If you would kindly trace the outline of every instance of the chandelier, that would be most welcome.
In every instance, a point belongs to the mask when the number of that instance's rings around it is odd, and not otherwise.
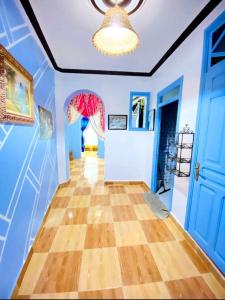
[[[128,54],[133,51],[138,47],[139,43],[139,38],[137,34],[132,27],[128,17],[128,15],[125,9],[118,5],[116,5],[113,7],[108,9],[105,14],[103,22],[100,28],[93,36],[92,40],[93,44],[97,50],[104,54],[109,55],[115,56]]]

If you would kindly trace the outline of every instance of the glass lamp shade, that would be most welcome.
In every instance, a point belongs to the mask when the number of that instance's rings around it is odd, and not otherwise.
[[[97,50],[107,55],[122,55],[127,54],[133,51],[138,47],[139,43],[139,38],[137,34],[133,29],[128,18],[128,14],[124,9],[117,5],[114,7],[109,9],[106,13],[102,24],[99,30],[94,34],[93,39],[93,44]]]

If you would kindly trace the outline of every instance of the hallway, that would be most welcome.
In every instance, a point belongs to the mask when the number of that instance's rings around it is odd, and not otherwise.
[[[41,230],[32,249],[18,282],[18,287],[15,299],[35,299],[66,298],[70,299],[83,298],[194,298],[225,298],[225,290],[222,286],[222,282],[216,275],[212,267],[200,253],[198,249],[193,247],[182,231],[171,217],[163,221],[156,218],[145,203],[143,197],[146,187],[142,184],[104,184],[104,162],[90,152],[79,160],[72,160],[70,168],[72,180],[57,191],[44,222]]]

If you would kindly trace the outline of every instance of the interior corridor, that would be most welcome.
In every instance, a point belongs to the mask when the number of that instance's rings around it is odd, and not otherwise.
[[[163,221],[156,218],[145,203],[143,195],[147,189],[142,183],[122,184],[104,184],[104,161],[98,158],[94,152],[88,152],[79,160],[72,160],[70,166],[71,178],[70,182],[59,188],[49,209],[40,232],[36,240],[19,279],[15,295],[16,299],[89,298],[190,298],[224,298],[225,291],[212,266],[200,252],[187,238],[171,216]]]

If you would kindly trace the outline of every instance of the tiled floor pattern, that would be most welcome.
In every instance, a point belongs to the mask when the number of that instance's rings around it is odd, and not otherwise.
[[[156,218],[144,202],[143,195],[146,189],[142,184],[118,185],[104,185],[104,162],[90,155],[76,161],[71,161],[71,182],[59,190],[52,203],[51,208],[40,235],[33,248],[32,256],[20,285],[17,297],[22,298],[40,299],[65,298],[71,299],[118,298],[180,298],[184,299],[207,298],[225,298],[225,289],[211,272],[209,267],[193,249],[174,223],[171,218],[162,221]]]

